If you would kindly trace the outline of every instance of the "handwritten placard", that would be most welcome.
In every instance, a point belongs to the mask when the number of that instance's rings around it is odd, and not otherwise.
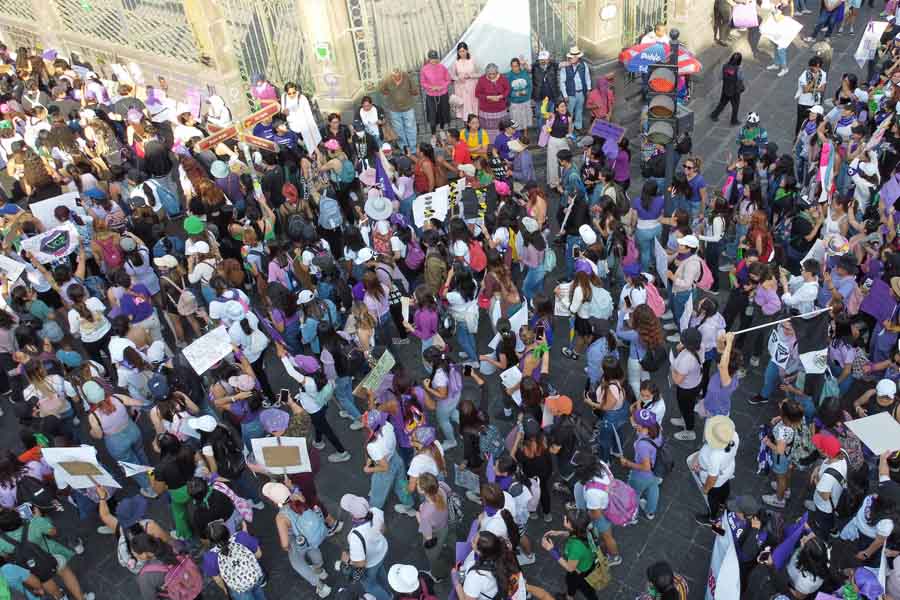
[[[225,326],[219,326],[196,340],[182,350],[183,354],[197,374],[201,375],[214,365],[232,353],[232,341]]]
[[[36,218],[47,228],[51,228],[60,225],[54,214],[55,209],[60,206],[65,206],[72,212],[77,212],[77,200],[79,196],[77,192],[70,192],[37,202],[31,203],[28,208]]]
[[[435,190],[434,192],[420,195],[413,201],[413,218],[417,227],[423,227],[426,219],[436,219],[440,221],[444,221],[447,215],[449,208],[449,204],[450,188],[448,184]]]
[[[52,467],[57,485],[60,489],[71,487],[75,489],[93,488],[97,485],[113,488],[121,488],[119,484],[98,461],[95,448],[91,446],[81,446],[77,447],[53,448],[43,448],[41,457]]]
[[[6,256],[0,254],[0,270],[6,273],[7,279],[11,282],[16,282],[25,270],[25,266],[24,264]]]
[[[256,438],[251,441],[254,456],[257,462],[271,472],[282,474],[293,474],[311,471],[311,463],[309,457],[306,437],[267,437],[265,438]]]
[[[358,385],[356,390],[366,389],[374,392],[378,389],[385,377],[390,371],[396,363],[395,359],[389,351],[385,350],[384,352],[374,367]]]

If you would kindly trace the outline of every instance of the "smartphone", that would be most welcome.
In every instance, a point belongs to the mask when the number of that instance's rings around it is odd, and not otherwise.
[[[24,503],[16,507],[17,512],[18,512],[22,519],[22,520],[27,521],[32,519],[34,515],[33,508],[31,503]]]
[[[543,325],[538,325],[536,328],[536,337],[540,339],[540,338],[544,338],[545,334],[545,326]]]
[[[758,556],[757,560],[759,564],[764,564],[768,561],[771,556],[771,549],[767,548],[761,552]]]
[[[289,390],[285,388],[281,388],[279,395],[279,404],[287,404],[289,400],[290,394]]]

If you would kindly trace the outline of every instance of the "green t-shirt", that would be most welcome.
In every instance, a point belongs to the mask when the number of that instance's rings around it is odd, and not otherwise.
[[[576,569],[578,572],[583,574],[590,570],[594,561],[594,554],[586,543],[579,539],[570,537],[566,543],[563,555],[567,561],[573,560],[577,560]]]
[[[52,555],[59,555],[64,561],[68,561],[74,554],[74,551],[64,546],[52,538],[47,534],[55,528],[53,524],[47,517],[34,517],[31,521],[28,531],[28,539]],[[15,550],[14,546],[9,543],[0,536],[0,554],[12,554]],[[20,540],[25,527],[21,527],[4,535],[16,541]]]

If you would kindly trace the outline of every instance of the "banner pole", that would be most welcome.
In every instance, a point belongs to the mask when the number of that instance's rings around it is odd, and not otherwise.
[[[762,324],[745,329],[734,332],[732,332],[735,336],[744,333],[776,325],[790,320],[796,318],[808,318],[830,310],[830,308],[822,308],[808,313],[792,316],[775,321]]]

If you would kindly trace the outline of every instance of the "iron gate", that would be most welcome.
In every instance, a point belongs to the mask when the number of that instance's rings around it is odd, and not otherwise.
[[[668,0],[623,0],[623,13],[621,43],[623,48],[630,47],[639,42],[640,38],[653,29],[656,23],[667,23]]]
[[[532,38],[532,46],[534,55],[543,50],[549,51],[554,59],[559,60],[563,59],[571,46],[577,45],[578,33],[578,18],[579,0],[530,0],[529,5],[531,16]]]

